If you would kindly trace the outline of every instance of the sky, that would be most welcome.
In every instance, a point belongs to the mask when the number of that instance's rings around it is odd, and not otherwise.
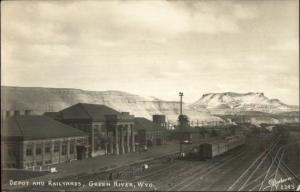
[[[178,91],[184,92],[184,102],[194,102],[206,93],[233,92],[243,93],[252,92],[263,92],[268,98],[277,98],[288,104],[299,105],[299,0],[236,0],[162,1],[158,0],[128,1],[77,1],[5,1],[1,3],[1,84],[9,86],[75,88],[87,90],[101,91],[106,90],[118,90],[145,96],[152,96],[165,100],[178,100]]]

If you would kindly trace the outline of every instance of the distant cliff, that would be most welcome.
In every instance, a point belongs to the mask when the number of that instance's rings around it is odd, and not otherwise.
[[[1,92],[2,96],[1,103],[2,108],[6,110],[22,110],[31,109],[34,114],[42,114],[45,112],[55,112],[80,102],[84,103],[103,104],[120,111],[127,111],[137,116],[152,119],[152,114],[164,114],[171,123],[176,123],[179,112],[179,102],[175,101],[163,101],[156,98],[148,98],[120,91],[87,91],[78,89],[56,88],[25,87],[17,87],[1,86]],[[209,122],[216,121],[224,121],[220,118],[212,115],[205,109],[198,109],[196,110],[184,104],[183,108],[185,114],[188,115],[191,121]]]

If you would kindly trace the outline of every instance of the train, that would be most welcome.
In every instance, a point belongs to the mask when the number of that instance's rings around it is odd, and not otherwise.
[[[194,159],[201,160],[211,159],[215,157],[223,154],[233,149],[245,144],[245,137],[241,135],[242,136],[231,136],[224,139],[221,139],[208,141],[201,143],[197,146],[193,147],[191,151],[189,153],[185,154],[185,157],[190,159],[190,158]]]

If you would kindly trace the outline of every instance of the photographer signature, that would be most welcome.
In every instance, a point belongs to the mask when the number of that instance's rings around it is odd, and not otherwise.
[[[274,178],[269,180],[268,182],[269,186],[265,187],[264,190],[268,188],[273,188],[274,186],[277,191],[279,184],[285,183],[285,182],[293,180],[291,179],[293,178],[289,177],[284,179],[280,178],[281,179],[277,180]]]

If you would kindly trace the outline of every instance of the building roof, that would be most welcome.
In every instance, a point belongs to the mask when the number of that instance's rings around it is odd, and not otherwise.
[[[7,137],[21,137],[25,140],[34,140],[41,139],[58,138],[70,137],[81,136],[85,136],[85,133],[77,129],[56,121],[51,118],[44,116],[39,116],[15,116],[8,118],[4,120],[3,125],[2,136]]]
[[[134,119],[135,125],[135,129],[138,130],[144,129],[145,130],[151,131],[164,130],[162,127],[143,117],[137,117],[135,118]]]
[[[42,115],[44,115],[48,117],[54,118],[58,116],[59,114],[59,112],[46,112]]]
[[[79,103],[74,105],[60,111],[58,117],[64,119],[87,119],[94,120],[105,121],[105,115],[121,115],[121,113],[111,108],[104,105],[93,104]]]

